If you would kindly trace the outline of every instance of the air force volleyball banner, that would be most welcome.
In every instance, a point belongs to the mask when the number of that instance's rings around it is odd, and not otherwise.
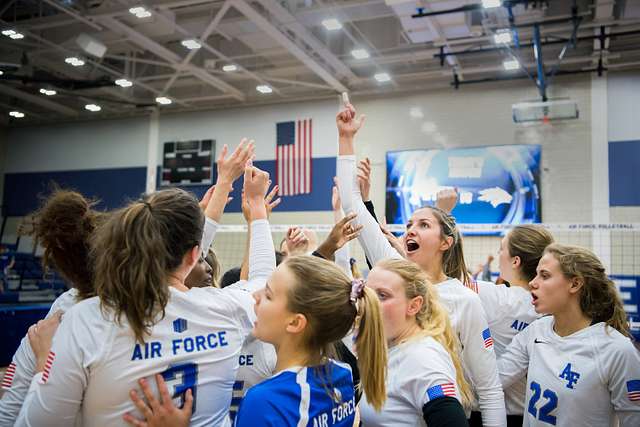
[[[397,224],[404,224],[415,209],[427,205],[433,204],[438,191],[445,188],[457,187],[460,195],[458,203],[453,213],[458,223],[507,224],[535,223],[541,221],[540,184],[540,145],[506,145],[471,148],[399,151],[388,152],[386,158],[387,169],[386,210],[387,221]]]

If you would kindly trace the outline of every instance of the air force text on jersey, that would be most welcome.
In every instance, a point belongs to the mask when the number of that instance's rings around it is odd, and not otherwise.
[[[143,360],[163,357],[163,352],[169,351],[171,355],[177,355],[210,350],[228,346],[228,342],[226,336],[228,331],[219,331],[204,335],[198,335],[182,337],[174,339],[169,343],[164,343],[160,341],[152,341],[141,344],[135,344],[131,359],[132,361],[139,360]]]

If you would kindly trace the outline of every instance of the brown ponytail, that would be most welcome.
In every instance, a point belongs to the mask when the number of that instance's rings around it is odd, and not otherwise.
[[[626,314],[614,283],[607,275],[604,267],[595,254],[583,247],[556,244],[552,244],[545,249],[545,253],[551,254],[559,263],[563,274],[567,279],[579,278],[583,283],[580,295],[580,307],[584,314],[595,322],[604,322],[627,337],[631,337]]]
[[[330,355],[332,344],[347,335],[358,317],[358,333],[355,343],[358,356],[358,365],[361,376],[361,384],[369,402],[377,410],[381,409],[386,399],[385,383],[386,379],[387,352],[379,301],[375,293],[370,289],[365,287],[356,303],[351,302],[351,281],[341,269],[331,262],[313,256],[294,256],[286,259],[284,263],[296,279],[296,283],[290,289],[288,297],[288,308],[291,312],[304,314],[309,324],[305,337],[305,345],[310,352],[319,353],[322,358]]]
[[[204,222],[204,218],[197,201],[191,194],[179,189],[168,189],[151,194],[113,213],[107,221],[96,232],[92,247],[92,253],[95,260],[95,277],[96,293],[100,297],[102,309],[113,310],[118,322],[124,314],[138,341],[142,343],[151,326],[164,316],[164,310],[169,298],[168,275],[181,265],[184,255],[195,246],[200,244]]]
[[[90,239],[96,227],[105,215],[92,209],[98,201],[88,199],[78,192],[59,189],[55,189],[53,193],[45,200],[41,208],[32,214],[31,224],[24,224],[31,227],[24,234],[33,236],[44,248],[44,252],[42,261],[45,271],[51,267],[56,269],[78,292],[78,299],[82,300],[95,295],[92,263],[89,256],[90,246]]]

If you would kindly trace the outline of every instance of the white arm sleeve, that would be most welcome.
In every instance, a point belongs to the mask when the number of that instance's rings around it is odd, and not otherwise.
[[[529,364],[529,351],[528,344],[531,338],[531,333],[534,328],[531,325],[524,330],[516,335],[506,349],[504,354],[498,360],[498,368],[501,382],[503,387],[507,388],[526,375]]]
[[[339,266],[345,273],[350,279],[354,279],[351,270],[350,259],[349,242],[341,248],[336,251],[334,255],[335,257],[335,264]]]
[[[258,288],[264,287],[267,279],[275,269],[276,265],[275,251],[269,224],[268,220],[262,219],[260,220],[254,220],[251,224],[251,237],[249,257],[249,263],[248,282],[251,283],[255,281],[262,282]]]
[[[47,370],[34,376],[30,389],[15,426],[73,425],[81,407],[84,391],[87,387],[91,360],[98,357],[103,346],[109,344],[106,331],[91,330],[78,311],[72,309],[66,314],[53,339],[51,352],[54,356],[45,382],[45,374]]]
[[[356,160],[354,155],[343,155],[338,157],[337,162],[337,171],[340,195],[343,209],[347,215],[353,211],[357,215],[351,224],[356,225],[364,225],[358,239],[363,248],[368,259],[373,264],[380,260],[390,258],[403,258],[390,244],[380,229],[379,225],[367,210],[362,199],[357,181],[357,176],[355,173],[355,164]]]
[[[632,397],[637,396],[640,391],[640,353],[629,340],[625,339],[610,348],[595,354],[601,359],[599,365],[604,372],[605,380],[608,385],[612,404],[616,414],[620,422],[620,427],[635,427],[640,426],[640,400],[636,397],[631,401]]]
[[[24,337],[12,359],[11,365],[7,369],[2,385],[4,393],[0,402],[0,427],[6,427],[13,426],[22,406],[28,391],[32,379],[35,373],[36,358],[31,348],[27,337]]]
[[[208,251],[214,240],[219,224],[215,221],[205,216],[205,221],[201,243],[202,254],[203,253],[205,257],[208,253]]]
[[[461,316],[461,325],[458,327],[463,348],[461,354],[463,364],[470,378],[472,385],[478,396],[478,403],[484,426],[506,426],[506,411],[502,386],[499,379],[496,358],[493,346],[486,348],[483,333],[489,326],[479,298],[475,293],[470,293],[471,298],[465,299],[464,307],[461,307],[465,316]]]

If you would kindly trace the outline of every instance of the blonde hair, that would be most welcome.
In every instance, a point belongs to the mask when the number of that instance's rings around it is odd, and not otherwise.
[[[460,391],[463,406],[470,408],[474,401],[473,393],[465,378],[460,357],[460,342],[452,327],[447,310],[440,302],[436,289],[428,279],[426,273],[415,263],[402,259],[387,259],[377,263],[376,267],[392,272],[400,276],[404,283],[405,296],[410,299],[420,296],[424,299],[420,310],[416,315],[416,321],[423,331],[417,336],[429,336],[442,345],[449,354],[453,362],[456,372],[456,382]]]
[[[347,335],[358,317],[358,334],[354,344],[358,355],[358,367],[360,371],[362,388],[366,394],[368,402],[377,410],[381,409],[386,399],[386,382],[387,350],[379,301],[376,294],[365,286],[361,295],[354,304],[351,300],[352,282],[341,269],[331,262],[312,256],[294,256],[286,259],[283,263],[295,278],[295,283],[290,288],[288,295],[288,308],[290,312],[303,314],[308,319],[308,327],[304,337],[304,343],[308,350],[323,357],[331,357],[333,344]]]
[[[520,274],[524,280],[531,281],[536,275],[536,269],[546,247],[554,242],[554,238],[550,232],[542,226],[529,224],[515,226],[507,235],[507,248],[511,257],[519,257],[521,261],[520,268]]]
[[[471,279],[466,266],[463,249],[462,238],[458,228],[454,216],[435,206],[426,206],[421,209],[430,209],[435,218],[437,219],[441,230],[441,237],[444,241],[447,237],[452,237],[452,242],[449,248],[443,252],[442,266],[444,274],[449,277],[459,279],[465,286],[471,286]]]
[[[545,249],[544,253],[552,255],[558,262],[563,275],[568,279],[580,279],[583,283],[579,300],[581,311],[595,322],[605,322],[607,326],[614,328],[627,337],[631,337],[627,317],[614,282],[608,277],[600,260],[589,250],[581,247],[557,244],[552,244]]]

